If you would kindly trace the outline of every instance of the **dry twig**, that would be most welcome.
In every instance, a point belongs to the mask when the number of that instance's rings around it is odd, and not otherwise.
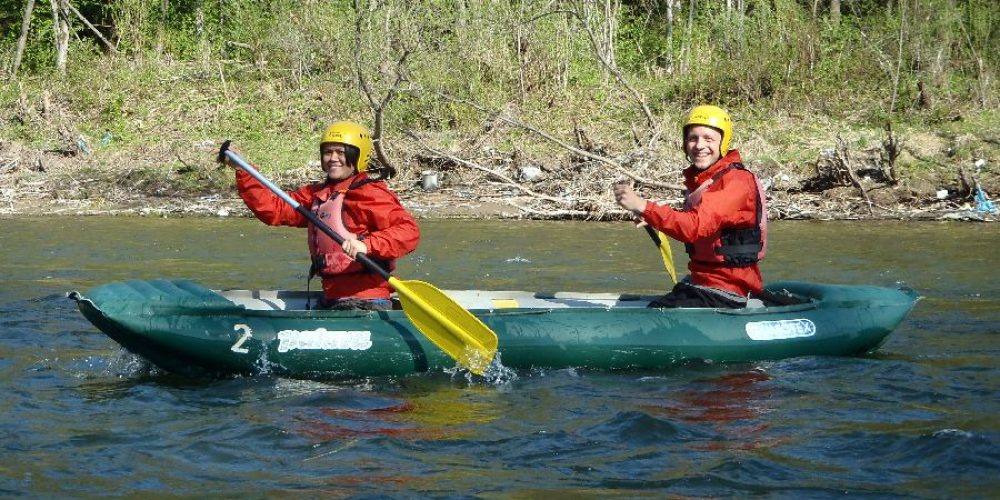
[[[564,141],[531,125],[527,124],[516,119],[505,116],[501,112],[492,111],[477,103],[449,95],[442,92],[431,90],[431,92],[448,101],[467,105],[509,124],[532,132],[572,153],[581,157],[590,159],[612,168],[615,172],[640,184],[672,190],[683,190],[679,185],[660,182],[640,177],[636,175],[631,171],[612,159],[583,150]]]
[[[524,193],[537,199],[545,200],[561,204],[572,204],[575,200],[554,197],[542,194],[525,187],[504,174],[477,164],[436,149],[429,146],[419,139],[414,132],[408,130],[408,135],[420,144],[424,149],[440,157],[446,158],[451,161],[458,164],[484,172],[501,180],[503,184],[508,185]]]

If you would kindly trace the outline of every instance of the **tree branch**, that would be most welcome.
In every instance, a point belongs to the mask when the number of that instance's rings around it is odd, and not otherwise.
[[[98,29],[94,26],[73,6],[67,1],[66,5],[96,36],[107,48],[111,53],[116,54],[117,50],[103,35]]]
[[[384,111],[396,96],[403,83],[408,81],[404,70],[407,59],[412,52],[410,48],[404,48],[402,54],[395,63],[395,79],[381,100],[376,97],[363,70],[362,59],[362,35],[363,29],[361,7],[358,0],[353,0],[352,3],[356,13],[355,26],[355,39],[354,61],[359,85],[368,102],[374,118],[373,130],[374,148],[379,164],[388,169],[388,177],[394,177],[396,170],[383,149]]]
[[[546,139],[579,156],[599,162],[611,168],[620,174],[640,184],[674,190],[683,190],[682,186],[655,181],[639,177],[614,160],[592,153],[576,147],[533,126],[512,118],[506,117],[499,112],[492,111],[474,102],[452,96],[432,89],[430,92],[446,100],[467,105],[507,123],[530,131]]]
[[[453,162],[487,173],[499,179],[505,184],[515,188],[526,194],[535,198],[550,201],[561,204],[571,204],[576,202],[572,199],[565,199],[548,196],[534,191],[524,186],[503,174],[494,170],[481,166],[477,164],[457,157],[448,153],[433,148],[424,143],[413,131],[408,131],[407,134],[421,145],[426,150],[438,156],[446,158]]]

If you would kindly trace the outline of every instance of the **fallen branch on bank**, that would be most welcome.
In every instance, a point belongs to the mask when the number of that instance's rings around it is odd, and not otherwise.
[[[507,203],[527,214],[536,215],[546,219],[585,218],[589,216],[589,212],[578,210],[540,210],[520,205],[512,201],[507,200]]]
[[[598,162],[610,168],[620,175],[628,178],[641,185],[646,185],[665,189],[678,190],[684,189],[680,185],[661,182],[641,177],[633,173],[633,171],[624,167],[620,162],[611,159],[574,146],[534,126],[504,115],[501,112],[490,110],[479,104],[468,100],[459,98],[437,91],[432,90],[430,92],[448,101],[469,106],[506,123],[529,131],[559,146],[572,154]]]
[[[868,206],[869,216],[874,214],[872,201],[867,192],[858,179],[856,175],[851,161],[849,148],[847,142],[838,136],[838,146],[836,149],[836,157],[840,163],[841,172],[846,176],[851,185],[858,189],[862,195]]]
[[[501,180],[503,184],[517,189],[534,198],[546,200],[561,204],[572,204],[576,200],[570,199],[566,199],[549,196],[536,192],[524,186],[505,175],[497,171],[482,166],[470,161],[464,160],[455,156],[428,146],[415,135],[412,131],[408,131],[408,135],[419,143],[426,150],[440,157],[446,158],[452,162],[487,173]]]

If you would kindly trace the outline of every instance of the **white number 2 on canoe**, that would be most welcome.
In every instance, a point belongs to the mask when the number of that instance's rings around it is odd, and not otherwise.
[[[244,347],[242,347],[245,342],[251,338],[252,334],[251,328],[245,324],[234,324],[234,330],[238,332],[242,331],[242,334],[236,342],[231,346],[231,351],[244,354],[250,353],[248,349]]]

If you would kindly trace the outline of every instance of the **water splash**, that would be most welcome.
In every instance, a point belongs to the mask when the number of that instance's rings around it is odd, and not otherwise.
[[[162,371],[146,359],[123,348],[119,348],[117,352],[108,360],[108,364],[104,370],[105,374],[122,379],[156,376],[163,373]]]
[[[254,362],[255,374],[260,375],[269,375],[274,373],[276,367],[280,371],[282,367],[279,363],[274,363],[269,360],[268,355],[268,349],[266,345],[262,345],[259,356]]]
[[[497,352],[492,362],[485,372],[483,376],[484,381],[493,386],[508,386],[519,379],[515,370],[504,366],[501,361],[501,353]]]
[[[492,360],[485,370],[482,376],[477,376],[462,365],[456,364],[453,368],[445,369],[444,372],[450,375],[453,380],[459,377],[464,378],[467,383],[471,385],[484,383],[485,385],[489,385],[497,387],[506,386],[518,380],[518,376],[515,370],[504,366],[501,361],[501,353],[497,352]],[[466,360],[471,364],[475,364],[478,353],[470,349],[466,354]],[[482,361],[480,358],[480,365]]]
[[[963,438],[970,438],[974,437],[974,434],[969,432],[958,429],[952,428],[946,428],[934,432],[932,437],[948,437],[955,436]]]

